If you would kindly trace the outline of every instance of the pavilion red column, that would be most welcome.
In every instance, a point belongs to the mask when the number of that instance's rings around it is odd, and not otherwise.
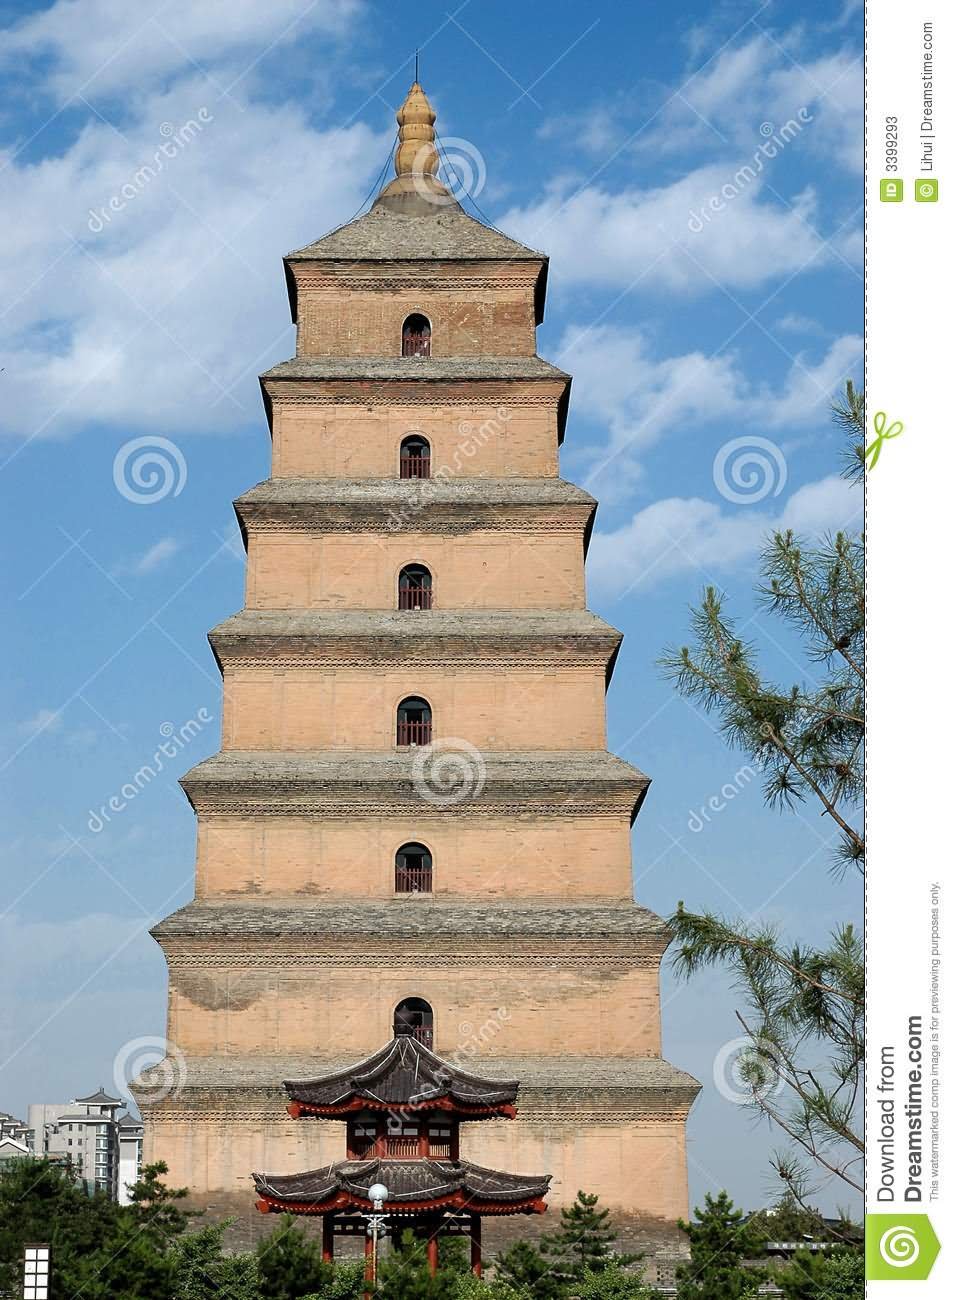
[[[434,1234],[429,1237],[427,1245],[427,1252],[429,1271],[432,1276],[436,1274],[438,1266],[438,1238],[435,1230]]]
[[[370,1282],[374,1281],[373,1274],[374,1261],[373,1254],[373,1243],[371,1235],[366,1235],[365,1240],[365,1281]]]
[[[471,1243],[471,1272],[479,1278],[482,1273],[482,1250],[481,1227],[482,1221],[480,1215],[474,1213],[471,1217],[470,1239]]]
[[[323,1262],[332,1262],[334,1258],[334,1222],[331,1214],[325,1214],[322,1220],[322,1258]]]

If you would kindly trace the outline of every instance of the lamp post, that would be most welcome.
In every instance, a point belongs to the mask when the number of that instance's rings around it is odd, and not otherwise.
[[[389,1190],[384,1184],[376,1183],[369,1188],[368,1194],[371,1200],[374,1212],[367,1216],[367,1230],[372,1242],[371,1261],[371,1273],[370,1280],[372,1284],[376,1284],[378,1233],[386,1222],[386,1217],[381,1211],[389,1196]]]

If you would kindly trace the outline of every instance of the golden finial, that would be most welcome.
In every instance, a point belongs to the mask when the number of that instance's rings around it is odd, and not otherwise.
[[[456,202],[437,177],[439,158],[434,127],[436,115],[420,83],[415,79],[396,115],[400,131],[394,162],[395,178],[381,191],[378,202],[385,200],[385,206],[411,213],[421,214],[438,207]]]
[[[415,174],[433,176],[438,170],[439,161],[436,147],[434,126],[436,116],[420,84],[415,80],[396,115],[399,128],[399,141],[395,157],[395,173],[397,177]]]

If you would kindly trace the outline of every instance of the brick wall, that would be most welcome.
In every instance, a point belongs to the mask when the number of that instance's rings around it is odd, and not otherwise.
[[[417,958],[402,968],[400,952],[395,954],[392,968],[363,968],[364,949],[357,946],[351,958],[341,955],[341,965],[310,965],[304,954],[295,969],[248,968],[237,958],[234,968],[174,966],[170,971],[170,1037],[186,1055],[307,1054],[331,1043],[340,1054],[360,1061],[392,1037],[393,1009],[406,997],[423,997],[434,1007],[436,1053],[452,1056],[473,1033],[488,1025],[489,1040],[482,1045],[484,1057],[531,1055],[659,1056],[658,966],[588,966],[585,957],[567,964],[556,942],[537,965],[475,959],[459,965]]]
[[[397,605],[398,574],[406,564],[424,564],[434,576],[435,608],[466,609],[577,609],[585,606],[582,541],[580,532],[510,532],[475,529],[465,535],[453,536],[407,532],[395,537],[384,533],[315,534],[250,531],[246,606],[254,609],[394,609]]]
[[[277,478],[398,477],[400,443],[411,434],[424,435],[431,445],[432,472],[470,477],[551,477],[557,475],[557,402],[541,400],[539,405],[507,405],[505,396],[498,402],[445,403],[401,405],[399,398],[393,405],[325,404],[305,405],[276,401],[273,414],[273,476]]]
[[[517,818],[468,820],[431,814],[423,807],[419,817],[338,821],[303,817],[204,817],[199,818],[196,893],[200,897],[240,894],[337,898],[394,896],[394,856],[405,842],[423,842],[432,853],[434,893],[455,894],[471,900],[551,896],[568,900],[611,899],[631,901],[630,827],[626,816],[565,819],[527,815]]]
[[[425,292],[350,289],[336,292],[304,291],[299,297],[298,355],[319,357],[400,356],[402,328],[405,318],[414,313],[425,315],[431,323],[431,355],[435,357],[496,356],[527,356],[535,353],[535,329],[531,291],[518,287],[494,289],[488,288],[468,293],[460,287],[447,290],[430,289]]]
[[[605,748],[604,673],[599,665],[575,670],[568,668],[544,670],[453,667],[303,669],[245,668],[226,671],[222,747],[227,750],[390,750],[396,746],[396,706],[407,696],[423,697],[431,706],[433,739],[463,738],[481,750],[599,750]]]

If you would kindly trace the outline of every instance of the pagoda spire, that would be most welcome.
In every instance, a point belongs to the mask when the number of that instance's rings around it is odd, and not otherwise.
[[[438,179],[439,157],[434,126],[436,115],[420,83],[415,79],[396,114],[399,136],[394,162],[395,178],[379,193],[378,202],[384,201],[385,206],[399,206],[407,211],[412,207],[423,213],[434,205],[443,206],[456,203],[449,191]]]

